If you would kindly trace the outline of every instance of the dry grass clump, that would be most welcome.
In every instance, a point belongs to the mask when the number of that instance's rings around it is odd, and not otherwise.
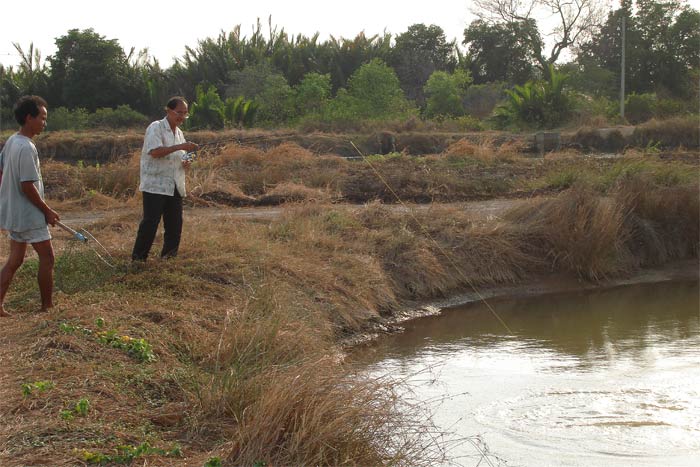
[[[262,205],[278,205],[291,202],[301,202],[305,201],[314,202],[326,202],[330,201],[330,197],[328,193],[319,189],[310,188],[305,186],[292,183],[281,183],[258,198],[255,204]]]
[[[677,117],[665,120],[658,120],[654,119],[637,126],[634,131],[633,138],[634,143],[640,146],[645,147],[652,145],[658,145],[665,148],[674,147],[696,148],[700,147],[700,129],[699,120],[697,115],[692,115],[685,117]]]
[[[626,248],[627,232],[624,227],[627,214],[624,207],[609,199],[601,198],[593,190],[577,184],[573,188],[550,200],[538,200],[510,211],[505,219],[517,225],[529,239],[533,254],[546,259],[553,270],[572,272],[586,279],[598,280],[607,277],[629,272],[633,269],[633,259]]]
[[[90,166],[84,167],[81,171],[81,177],[86,189],[95,191],[112,197],[125,199],[133,196],[138,188],[140,168],[140,152],[134,152],[130,157],[122,159],[118,162],[97,166]]]
[[[466,138],[462,138],[456,142],[449,145],[444,152],[445,155],[449,157],[458,157],[471,156],[486,160],[493,160],[493,148],[485,144],[478,144]]]
[[[449,159],[456,160],[467,157],[475,159],[483,163],[490,164],[497,162],[512,162],[522,157],[522,153],[525,151],[524,142],[512,140],[499,145],[493,138],[487,137],[485,138],[480,138],[476,141],[463,138],[448,146],[442,154]]]
[[[615,200],[629,212],[630,247],[641,266],[655,266],[671,260],[697,256],[700,240],[700,190],[697,184],[690,184],[675,186],[660,186],[650,189],[654,185],[649,176],[639,176],[621,180],[614,192]]]
[[[273,159],[275,163],[281,163],[292,167],[306,164],[313,161],[316,157],[308,150],[295,143],[285,142],[270,149],[265,153],[267,158]]]
[[[75,164],[81,161],[88,165],[93,165],[97,163],[103,164],[112,161],[116,161],[138,149],[143,145],[143,134],[139,132],[109,132],[91,131],[82,133],[67,131],[47,132],[39,136],[36,141],[37,148],[42,158],[49,158],[60,161],[64,161]]]
[[[623,164],[611,172],[616,178],[605,183],[611,185],[608,196],[604,196],[591,188],[587,183],[575,182],[572,188],[553,199],[536,201],[509,212],[506,219],[518,226],[529,239],[534,253],[546,259],[552,270],[574,272],[583,278],[596,280],[607,277],[631,272],[642,266],[660,265],[670,260],[697,257],[700,234],[700,192],[697,183],[677,184],[683,179],[650,170],[648,165]]]
[[[220,155],[206,163],[214,169],[220,169],[220,176],[238,183],[244,193],[250,196],[259,196],[265,194],[269,189],[286,182],[298,185],[304,185],[312,188],[333,189],[332,184],[338,175],[340,158],[328,156],[324,157],[316,156],[309,151],[293,143],[283,143],[265,152],[257,149],[245,147],[227,146]]]
[[[299,368],[282,368],[273,373],[275,383],[250,409],[243,418],[226,460],[233,465],[250,465],[261,460],[271,465],[432,465],[445,460],[443,454],[429,436],[430,426],[416,411],[410,412],[401,403],[401,399],[388,381],[372,380],[353,374],[338,374],[332,361],[323,359],[308,362]],[[287,391],[293,387],[297,397],[290,401]]]
[[[616,129],[611,131],[601,132],[598,128],[588,127],[581,127],[574,135],[571,139],[570,143],[575,145],[586,151],[596,151],[615,152],[622,151],[628,144],[621,131]]]
[[[42,173],[46,197],[57,200],[73,199],[81,197],[85,189],[80,174],[80,168],[76,166],[50,160],[42,161],[41,171]]]
[[[186,184],[188,192],[187,202],[197,205],[202,205],[206,206],[214,204],[221,204],[229,206],[249,206],[255,204],[255,198],[246,195],[237,183],[228,179],[219,173],[219,169],[210,164],[194,165],[186,174]]]
[[[359,222],[370,230],[367,236],[374,254],[381,258],[384,269],[390,277],[399,297],[412,300],[439,297],[474,285],[512,283],[523,278],[527,272],[541,268],[541,261],[529,254],[525,247],[523,237],[503,227],[485,226],[457,208],[437,208],[426,211],[414,211],[410,215],[393,212],[387,207],[375,204],[359,212],[357,216]]]

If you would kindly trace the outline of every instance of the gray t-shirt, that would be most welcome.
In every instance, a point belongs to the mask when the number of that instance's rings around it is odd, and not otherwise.
[[[40,166],[37,149],[31,139],[17,133],[7,140],[0,154],[0,171],[2,171],[2,179],[0,183],[0,228],[16,232],[20,232],[43,227],[47,225],[44,214],[24,194],[21,187],[21,182],[33,181],[43,200],[44,194],[44,188],[40,170]]]

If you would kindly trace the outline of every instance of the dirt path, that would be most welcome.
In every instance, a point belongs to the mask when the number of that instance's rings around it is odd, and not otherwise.
[[[473,215],[477,218],[487,221],[497,220],[508,210],[521,205],[529,201],[528,199],[495,199],[491,200],[440,204],[423,204],[387,205],[396,212],[421,211],[427,211],[436,207],[450,207],[462,210]],[[184,212],[185,218],[190,217],[209,219],[224,217],[247,219],[268,220],[277,219],[287,208],[283,205],[275,207],[252,207],[236,208],[223,206],[219,207],[187,207]],[[69,210],[62,212],[62,221],[68,225],[80,227],[110,217],[132,215],[139,217],[141,213],[139,208],[124,208],[105,210],[77,211]],[[333,209],[339,209],[358,210],[363,209],[365,205],[349,204],[334,204]]]

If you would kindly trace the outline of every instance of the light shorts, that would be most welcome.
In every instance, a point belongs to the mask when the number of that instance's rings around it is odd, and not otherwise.
[[[20,232],[12,231],[8,231],[8,235],[10,239],[20,243],[27,243],[31,244],[40,242],[52,239],[49,229],[47,224],[46,226],[39,228]]]

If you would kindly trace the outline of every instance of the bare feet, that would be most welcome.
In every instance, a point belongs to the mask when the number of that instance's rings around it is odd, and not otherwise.
[[[5,307],[0,307],[0,317],[11,317],[12,315],[3,308]]]
[[[42,306],[40,310],[40,312],[49,312],[53,308],[53,304],[51,303],[52,304],[44,305],[42,303]]]

